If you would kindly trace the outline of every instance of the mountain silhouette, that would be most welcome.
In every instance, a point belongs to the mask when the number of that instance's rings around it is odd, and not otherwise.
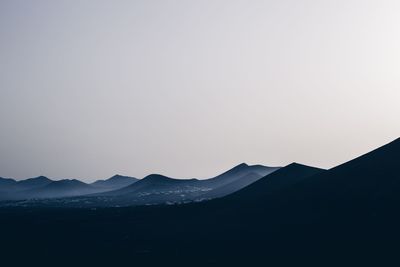
[[[355,159],[333,168],[326,172],[314,176],[309,179],[298,184],[282,195],[282,197],[287,197],[299,203],[304,203],[304,205],[313,205],[314,209],[322,212],[326,211],[325,206],[335,207],[335,211],[355,210],[373,212],[377,213],[381,212],[380,207],[384,210],[400,199],[400,178],[398,169],[400,165],[400,139],[397,139],[392,142]]]
[[[229,183],[217,187],[209,192],[202,194],[201,197],[203,199],[209,199],[220,198],[230,194],[239,190],[251,184],[260,179],[260,175],[252,172],[247,174],[246,174],[238,179],[235,180]]]
[[[224,198],[206,202],[188,212],[195,212],[199,215],[198,220],[202,223],[206,223],[207,214],[213,214],[214,223],[212,230],[213,239],[223,240],[228,239],[230,235],[240,233],[240,241],[261,243],[268,239],[273,249],[286,250],[291,249],[309,253],[305,250],[299,250],[300,246],[306,244],[315,248],[314,244],[322,243],[331,249],[335,247],[357,248],[361,250],[375,248],[375,253],[381,249],[377,244],[388,244],[400,238],[400,232],[398,228],[400,217],[396,211],[400,202],[400,178],[398,169],[400,165],[400,138],[386,145],[350,161],[326,171],[297,164],[291,164],[263,178],[243,189]]]
[[[31,178],[24,180],[19,181],[17,182],[18,186],[18,190],[25,190],[29,189],[38,188],[46,185],[51,183],[53,181],[48,178],[44,176],[38,176],[40,177]]]
[[[248,165],[243,163],[230,170],[218,176],[204,181],[206,183],[214,189],[201,195],[201,198],[206,199],[220,198],[233,193],[255,182],[261,178],[270,174],[280,169],[280,167],[268,167],[260,165]]]
[[[263,200],[261,199],[274,194],[280,194],[280,191],[290,187],[304,180],[317,174],[323,174],[326,170],[296,163],[293,163],[278,170],[273,173],[266,176],[237,192],[231,195],[224,198],[224,201],[235,201],[243,203],[252,201],[257,203],[258,202]]]
[[[84,183],[75,179],[67,180],[69,179],[63,179],[65,180],[54,181],[42,187],[37,188],[22,192],[23,198],[60,198],[65,197],[76,196],[93,193],[98,191],[98,189],[90,185]]]
[[[6,191],[5,192],[12,190],[15,190],[17,183],[14,179],[8,178],[4,178],[0,177],[0,192]]]
[[[25,180],[17,181],[10,179],[6,179],[2,178],[0,184],[0,200],[10,199],[21,199],[25,198],[24,193],[26,191],[32,190],[48,185],[53,181],[48,178],[43,176],[33,178],[29,178]]]
[[[193,179],[177,179],[171,178],[158,174],[152,174],[140,180],[132,177],[116,175],[106,180],[99,180],[89,184],[77,181],[71,182],[66,182],[69,180],[54,181],[42,176],[21,181],[16,182],[12,180],[0,179],[0,199],[5,200],[14,200],[50,198],[79,197],[76,199],[63,202],[56,200],[55,205],[62,203],[63,205],[86,206],[119,206],[161,204],[178,204],[196,201],[203,201],[228,195],[245,187],[266,175],[271,173],[279,169],[279,167],[268,167],[260,165],[249,165],[242,163],[223,173],[215,177],[203,180]]]
[[[279,169],[281,167],[270,167],[259,165],[249,165],[245,163],[242,163],[229,170],[213,178],[208,179],[204,181],[208,184],[213,186],[214,188],[228,184],[237,180],[250,173],[253,173],[261,178]]]
[[[20,200],[52,198],[60,198],[78,196],[107,191],[107,189],[103,187],[96,187],[82,182],[75,179],[66,179],[54,181],[42,176],[36,178],[32,178],[16,182],[7,182],[8,186],[0,185],[1,192],[0,195],[0,199],[5,200]]]
[[[49,258],[56,260],[63,256],[67,250],[80,259],[86,259],[91,263],[104,263],[107,258],[110,263],[131,261],[156,266],[179,262],[208,266],[268,265],[279,266],[395,266],[399,264],[398,252],[400,236],[400,216],[398,210],[400,199],[399,167],[400,163],[400,138],[391,143],[329,170],[325,170],[294,163],[277,170],[230,195],[212,200],[180,205],[137,206],[118,208],[78,209],[46,209],[46,205],[23,209],[11,207],[0,209],[2,221],[0,232],[5,247],[3,254],[16,260],[22,251],[43,261],[43,250]],[[143,188],[151,188],[152,184],[158,183],[162,187],[177,183],[174,179],[159,175],[152,175],[142,181]],[[183,182],[198,184],[201,180],[188,180]]]
[[[159,190],[163,188],[169,188],[173,186],[176,186],[188,184],[194,184],[199,181],[195,179],[176,179],[168,177],[158,174],[151,174],[133,184],[117,190],[104,193],[104,195],[122,195],[127,194],[134,193],[141,190]]]
[[[113,205],[144,205],[166,203],[174,203],[186,201],[189,199],[199,191],[204,189],[200,185],[200,181],[196,179],[176,179],[157,174],[152,174],[126,187],[117,190],[96,194],[93,196],[112,197],[112,199],[107,199],[105,204],[113,203]]]
[[[127,176],[118,175],[114,175],[114,176],[108,179],[104,180],[98,180],[94,182],[91,184],[92,186],[104,189],[107,191],[116,190],[130,185],[138,181],[139,179]]]
[[[126,187],[120,189],[92,195],[95,197],[102,197],[101,199],[106,201],[103,203],[99,202],[98,205],[138,205],[161,204],[171,204],[184,203],[194,201],[200,201],[215,198],[222,197],[238,190],[248,185],[266,175],[280,168],[278,167],[267,167],[260,165],[249,166],[243,163],[213,178],[203,180],[195,179],[176,179],[157,174],[152,174]]]

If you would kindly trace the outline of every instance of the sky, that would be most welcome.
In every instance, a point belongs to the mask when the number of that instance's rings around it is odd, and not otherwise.
[[[0,177],[26,178],[44,175],[54,179],[77,178],[86,181],[107,178],[117,173],[141,178],[151,173],[159,173],[178,178],[206,178],[214,176],[242,162],[272,166],[282,166],[294,162],[328,168],[344,162],[400,137],[400,1],[344,0],[299,0],[243,1],[231,0],[177,1],[165,0],[121,1],[117,0],[45,1],[0,0]]]

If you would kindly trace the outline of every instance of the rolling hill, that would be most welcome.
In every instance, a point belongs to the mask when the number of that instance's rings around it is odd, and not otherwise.
[[[238,190],[279,169],[278,167],[267,167],[260,165],[256,165],[250,166],[246,164],[241,164],[213,178],[203,180],[195,179],[176,179],[157,174],[150,175],[126,187],[120,189],[92,195],[93,197],[97,197],[97,205],[116,205],[120,206],[135,205],[166,204],[175,204],[206,200],[225,196]]]
[[[92,186],[103,189],[106,191],[116,190],[130,185],[138,181],[139,179],[133,177],[118,175],[114,175],[114,176],[108,179],[104,180],[98,180],[90,184],[92,185]]]

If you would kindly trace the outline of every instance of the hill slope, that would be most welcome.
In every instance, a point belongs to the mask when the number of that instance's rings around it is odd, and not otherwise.
[[[65,180],[54,181],[42,187],[37,188],[25,191],[19,193],[20,197],[25,199],[38,198],[60,198],[67,197],[76,196],[98,192],[98,189],[90,185],[84,183],[80,181],[73,179],[72,180],[64,179]]]
[[[106,180],[98,180],[92,183],[91,185],[95,187],[103,189],[106,191],[116,190],[130,185],[138,181],[139,179],[133,177],[118,175],[116,175]]]
[[[92,195],[98,198],[97,206],[105,205],[136,205],[184,203],[186,202],[197,201],[225,196],[236,191],[269,174],[280,168],[277,167],[267,167],[260,165],[250,166],[246,164],[241,164],[215,177],[206,180],[190,179],[176,179],[157,174],[150,175],[126,187],[116,190]]]

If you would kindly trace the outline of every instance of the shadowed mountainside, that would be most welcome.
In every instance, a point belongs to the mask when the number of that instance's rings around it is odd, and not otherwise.
[[[279,167],[268,167],[260,165],[256,165],[250,166],[243,163],[213,178],[203,180],[193,179],[176,179],[157,174],[150,175],[126,187],[116,190],[91,195],[84,198],[85,203],[89,203],[93,206],[118,206],[141,205],[168,204],[189,203],[187,202],[206,200],[208,199],[222,197],[238,190],[279,169]]]
[[[30,178],[25,180],[17,181],[16,181],[12,179],[7,179],[1,178],[0,181],[0,200],[7,199],[17,199],[26,191],[33,190],[38,188],[43,187],[49,184],[53,181],[48,178],[43,176],[38,176],[40,177]]]
[[[118,175],[114,175],[114,176],[106,180],[98,180],[90,184],[95,187],[104,189],[108,191],[115,190],[128,186],[138,181],[139,179],[133,177]]]
[[[17,187],[23,183],[29,184],[33,182],[29,180],[17,182],[10,180],[3,179],[3,184],[0,183],[0,198],[4,200],[23,200],[22,205],[30,205],[34,206],[42,204],[40,199],[46,199],[46,205],[58,206],[85,207],[118,206],[143,205],[166,204],[186,203],[194,201],[200,201],[224,196],[234,192],[254,182],[266,175],[271,173],[280,167],[268,167],[260,165],[256,165],[250,166],[243,163],[213,178],[204,180],[192,179],[176,179],[157,174],[150,175],[140,180],[131,177],[116,175],[106,180],[99,180],[91,184],[87,184],[76,180],[70,181],[71,180],[52,181],[46,178],[36,178],[44,183],[33,187]],[[8,203],[9,204],[19,206],[20,202]]]
[[[99,190],[94,187],[84,183],[75,179],[69,180],[66,179],[58,181],[53,181],[45,186],[27,191],[22,192],[22,197],[35,198],[55,198],[75,196],[92,193]]]
[[[117,175],[109,179],[97,181],[90,185],[75,179],[66,179],[55,181],[49,179],[49,178],[42,176],[19,181],[16,181],[12,179],[8,179],[0,178],[0,199],[5,200],[17,200],[36,199],[59,198],[78,196],[118,189],[131,184],[137,181],[135,178],[127,177]]]

